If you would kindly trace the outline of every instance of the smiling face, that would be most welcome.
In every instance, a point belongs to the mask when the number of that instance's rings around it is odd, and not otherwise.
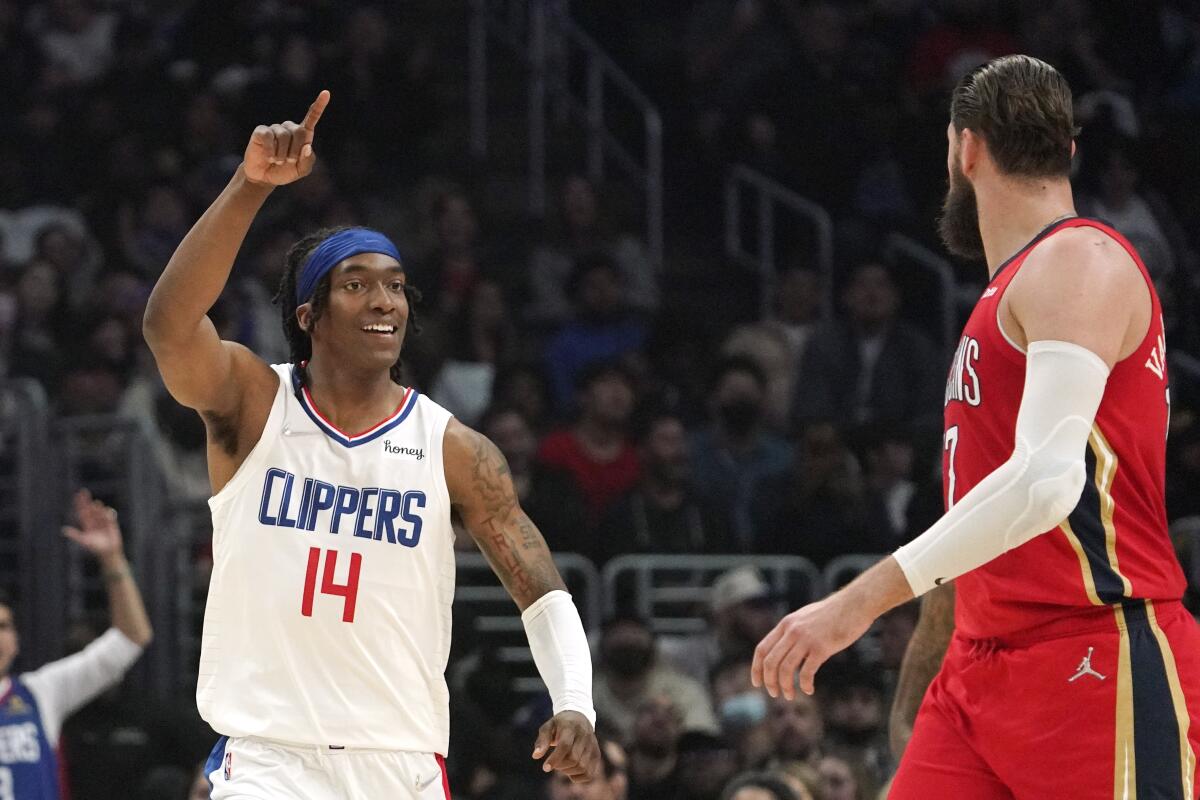
[[[399,358],[410,310],[404,287],[406,280],[403,268],[392,256],[375,253],[365,253],[342,260],[329,273],[328,299],[315,320],[311,301],[298,306],[296,313],[299,325],[311,335],[314,360],[318,357],[363,370],[390,370]]]

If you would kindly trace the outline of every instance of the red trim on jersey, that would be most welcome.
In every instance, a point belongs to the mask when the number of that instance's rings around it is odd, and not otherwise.
[[[440,754],[435,754],[435,757],[441,769],[442,777],[442,784],[444,791],[446,800],[452,800],[447,770],[444,757]]]
[[[331,422],[319,409],[312,397],[307,386],[303,386],[302,390],[305,398],[311,410],[328,426],[350,440],[368,435],[392,421],[399,415],[410,398],[413,391],[412,387],[407,388],[405,393],[395,410],[382,421],[359,433],[348,433]]]

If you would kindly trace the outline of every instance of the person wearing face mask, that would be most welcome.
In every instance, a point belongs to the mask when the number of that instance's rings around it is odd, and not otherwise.
[[[768,385],[767,378],[755,361],[742,357],[731,357],[719,363],[710,390],[710,412],[713,420],[706,429],[694,435],[691,444],[693,474],[698,493],[719,502],[730,520],[734,548],[741,552],[756,551],[755,534],[751,512],[754,495],[760,483],[785,472],[790,460],[790,449],[784,440],[765,429],[765,407]]]
[[[645,621],[632,616],[622,616],[610,620],[603,628],[600,643],[600,661],[593,680],[593,699],[598,717],[613,730],[620,741],[630,741],[639,710],[649,698],[663,696],[668,697],[680,714],[683,729],[716,731],[718,727],[709,696],[703,685],[658,660],[654,636]]]

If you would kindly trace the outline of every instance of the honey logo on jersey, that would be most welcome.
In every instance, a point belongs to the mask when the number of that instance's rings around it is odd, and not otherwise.
[[[421,462],[425,457],[425,453],[423,449],[407,447],[396,444],[389,440],[383,440],[383,449],[385,454],[393,458],[414,459]]]
[[[947,382],[943,406],[947,406],[953,401],[964,402],[971,406],[979,406],[982,401],[980,382],[975,368],[980,357],[980,346],[977,340],[965,334],[961,339],[954,356]]]

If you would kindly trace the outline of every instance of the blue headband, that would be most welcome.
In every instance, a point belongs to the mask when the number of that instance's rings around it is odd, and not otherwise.
[[[380,232],[368,228],[356,227],[344,230],[332,235],[323,241],[310,253],[303,266],[297,283],[296,298],[298,304],[304,303],[311,298],[320,280],[340,262],[355,255],[366,253],[378,253],[390,256],[402,263],[400,253],[390,239]]]

